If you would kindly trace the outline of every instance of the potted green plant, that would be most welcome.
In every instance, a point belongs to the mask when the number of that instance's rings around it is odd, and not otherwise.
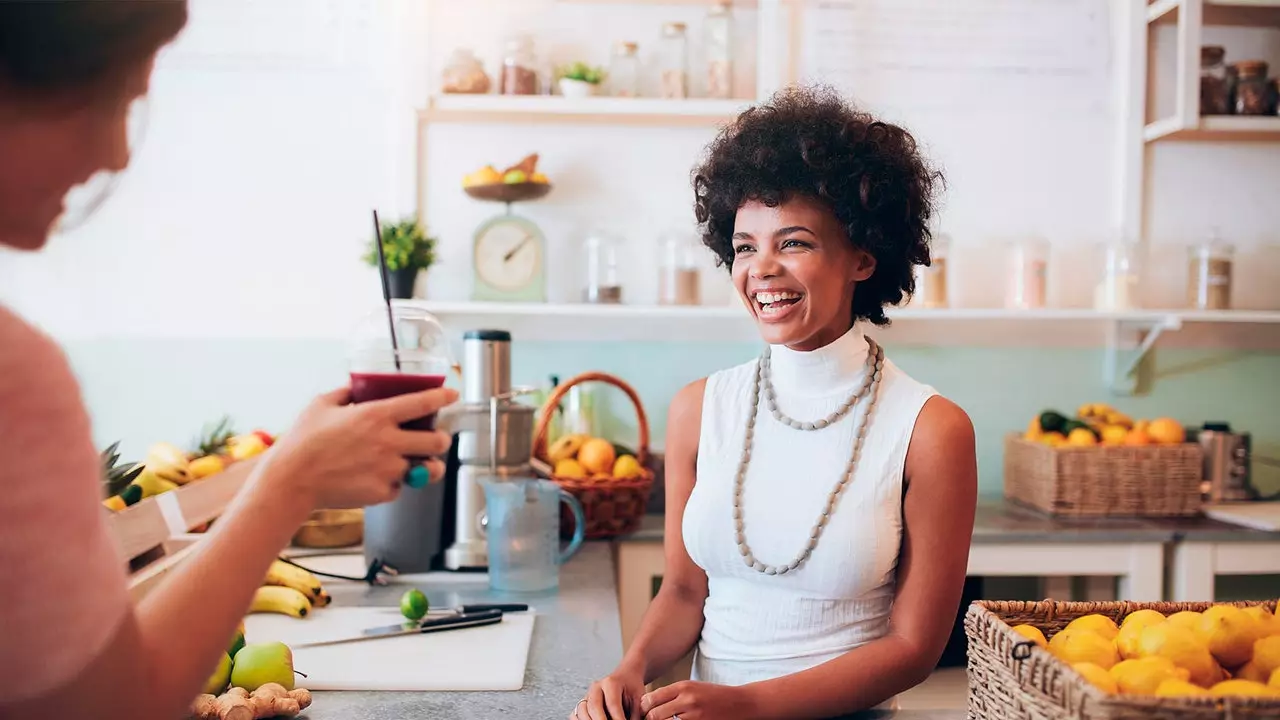
[[[603,69],[591,66],[583,62],[575,62],[560,68],[558,84],[562,95],[568,98],[581,98],[588,97],[594,94],[596,88],[605,80],[606,74]]]
[[[389,290],[393,298],[412,298],[418,272],[429,268],[436,261],[435,250],[437,239],[427,235],[415,217],[409,217],[395,221],[383,221],[381,225],[382,244],[387,266]],[[375,238],[370,238],[363,260],[374,268],[378,268],[378,258]]]

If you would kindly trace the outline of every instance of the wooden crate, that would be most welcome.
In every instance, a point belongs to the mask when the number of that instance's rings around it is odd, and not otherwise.
[[[1196,444],[1129,446],[1055,447],[1027,440],[1017,433],[1005,437],[1004,454],[1004,494],[1007,499],[1056,516],[1101,517],[1186,517],[1198,515],[1202,511],[1201,484],[1203,473],[1202,449]]]

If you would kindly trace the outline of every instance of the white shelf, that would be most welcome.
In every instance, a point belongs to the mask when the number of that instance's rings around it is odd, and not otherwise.
[[[631,124],[666,126],[719,126],[732,120],[754,101],[746,100],[630,98],[598,97],[572,99],[559,96],[530,96],[445,94],[433,97],[427,109],[420,111],[419,118],[425,122],[470,122],[567,123],[588,124],[592,123]]]
[[[1144,139],[1148,142],[1165,140],[1200,141],[1280,141],[1280,117],[1270,116],[1204,116],[1199,118],[1196,126],[1187,128],[1182,127],[1177,118],[1165,118],[1148,124],[1144,130]]]
[[[1168,24],[1177,22],[1182,8],[1189,2],[1202,2],[1203,24],[1211,26],[1280,26],[1280,1],[1276,0],[1156,0],[1149,3],[1146,11],[1148,23]]]

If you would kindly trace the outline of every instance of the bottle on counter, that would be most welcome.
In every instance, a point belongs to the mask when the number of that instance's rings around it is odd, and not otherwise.
[[[732,97],[733,21],[731,6],[728,0],[716,0],[705,19],[705,49],[707,68],[707,98],[727,99]]]
[[[638,45],[634,42],[620,42],[615,45],[608,76],[609,94],[615,97],[639,97],[639,83],[640,65],[638,55]]]
[[[659,51],[660,97],[670,99],[683,99],[689,97],[688,84],[688,52],[685,22],[668,22],[663,25],[661,42]]]
[[[1206,242],[1192,246],[1189,251],[1187,293],[1189,308],[1201,310],[1225,310],[1231,308],[1232,275],[1234,250],[1232,246],[1221,241],[1216,230]]]
[[[1010,244],[1007,249],[1007,271],[1005,299],[1005,307],[1009,309],[1037,309],[1045,307],[1047,298],[1047,284],[1049,249],[1047,242],[1040,238],[1028,238]]]

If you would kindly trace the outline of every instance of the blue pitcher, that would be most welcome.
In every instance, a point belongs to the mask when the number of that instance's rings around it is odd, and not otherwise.
[[[559,581],[559,566],[568,560],[580,547],[584,539],[585,517],[583,507],[576,498],[551,481],[529,477],[506,478],[490,477],[482,481],[486,500],[486,527],[490,585],[494,590],[512,592],[536,592],[557,588]],[[576,521],[573,535],[567,547],[560,549],[560,513],[559,504],[567,503]]]

